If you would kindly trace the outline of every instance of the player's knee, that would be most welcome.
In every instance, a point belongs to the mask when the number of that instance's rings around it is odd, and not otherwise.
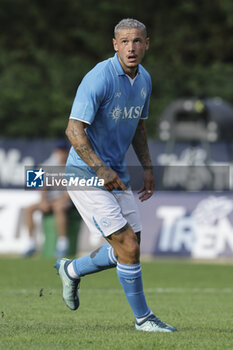
[[[128,248],[128,256],[131,262],[131,264],[137,263],[139,261],[139,257],[140,251],[139,246],[137,242],[133,242],[132,244],[132,241]]]
[[[127,264],[135,264],[139,262],[140,251],[138,239],[137,235],[136,235],[130,227],[127,227],[127,229],[120,233],[116,233],[111,236],[108,240],[110,244],[114,247],[114,252],[115,256],[118,256],[118,260],[120,263]]]

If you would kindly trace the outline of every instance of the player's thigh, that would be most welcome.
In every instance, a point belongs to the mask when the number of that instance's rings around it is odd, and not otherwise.
[[[141,221],[140,216],[139,210],[135,201],[135,198],[133,193],[130,188],[127,191],[114,194],[115,197],[121,209],[121,212],[123,216],[131,227],[134,232],[137,233],[141,231],[142,229]]]
[[[107,237],[119,230],[127,224],[127,221],[122,214],[120,205],[114,195],[110,192],[99,189],[94,190],[85,190],[68,191],[70,197],[80,214],[82,218],[88,227],[91,233],[96,233],[100,234],[104,237]]]

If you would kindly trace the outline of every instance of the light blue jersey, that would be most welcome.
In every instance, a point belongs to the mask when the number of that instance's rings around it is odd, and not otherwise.
[[[80,120],[88,124],[86,133],[95,152],[103,162],[117,172],[118,175],[127,187],[129,186],[129,176],[127,172],[125,160],[125,155],[134,136],[139,120],[148,118],[149,101],[151,92],[151,79],[149,74],[140,64],[138,67],[138,73],[134,81],[130,81],[129,77],[125,74],[116,54],[115,56],[96,65],[84,78],[78,88],[76,96],[71,111],[70,118]],[[67,162],[67,166],[72,167],[77,167],[89,176],[96,176],[95,172],[81,159],[72,146]]]

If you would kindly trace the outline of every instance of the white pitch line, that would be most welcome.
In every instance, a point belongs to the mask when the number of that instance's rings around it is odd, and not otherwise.
[[[215,294],[213,293],[224,294],[228,294],[233,293],[233,289],[229,288],[220,289],[210,288],[181,288],[147,288],[149,289],[144,289],[144,292],[149,294],[158,293],[162,294],[165,293],[171,294],[174,293],[182,294],[183,293],[190,293],[194,294],[199,293],[207,294],[210,293]],[[84,290],[80,289],[80,292],[84,294],[89,294],[104,293],[106,294],[123,293],[123,289],[86,289]]]
[[[143,289],[146,294],[160,293],[158,294],[174,294],[172,293],[179,294],[198,294],[196,293],[203,294],[233,294],[233,289],[231,288],[215,289],[217,288],[161,288],[153,288]],[[118,294],[123,293],[123,289],[119,288],[113,289],[95,289],[81,288],[79,292],[82,294]],[[37,289],[20,289],[16,290],[8,289],[0,290],[0,295],[15,295],[36,294],[40,294],[40,288]],[[53,289],[48,288],[44,287],[43,290],[43,294],[48,296],[54,294],[61,292],[61,288]]]

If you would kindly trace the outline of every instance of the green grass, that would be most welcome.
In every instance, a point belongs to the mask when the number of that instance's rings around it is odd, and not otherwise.
[[[167,350],[179,349],[196,350],[233,349],[233,326],[232,315],[233,293],[233,266],[229,265],[206,264],[194,263],[187,261],[156,260],[152,262],[146,262],[142,263],[145,294],[149,305],[158,316],[163,320],[178,328],[179,332],[171,334],[155,333],[151,334],[134,331],[134,319],[121,288],[114,270],[110,270],[94,275],[83,278],[80,291],[81,305],[78,311],[70,311],[65,305],[61,296],[61,282],[53,268],[54,260],[34,258],[28,260],[0,258],[0,349],[61,350],[69,349],[126,350],[148,350],[152,349]],[[42,296],[39,295],[42,288]]]

